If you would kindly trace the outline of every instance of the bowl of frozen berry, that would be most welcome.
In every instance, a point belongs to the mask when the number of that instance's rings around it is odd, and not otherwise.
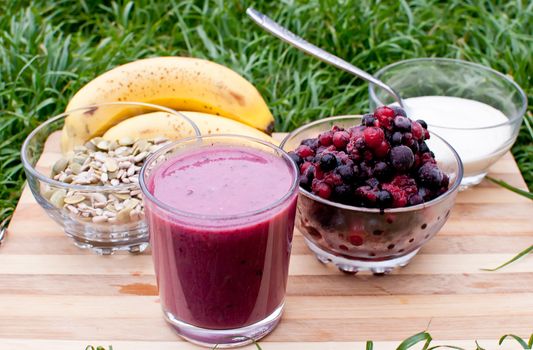
[[[342,272],[353,273],[363,270],[369,270],[376,274],[388,273],[397,267],[405,266],[417,253],[441,228],[449,217],[463,174],[463,166],[457,153],[447,142],[427,129],[426,123],[422,120],[410,120],[402,108],[378,107],[374,112],[363,116],[339,116],[322,119],[303,126],[290,133],[281,144],[300,168],[300,190],[297,212],[296,226],[303,235],[306,243],[322,263],[334,263]]]

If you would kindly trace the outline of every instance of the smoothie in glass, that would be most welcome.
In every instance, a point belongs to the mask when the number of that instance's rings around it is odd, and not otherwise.
[[[177,142],[177,149],[167,148],[167,155],[149,170],[144,171],[145,201],[155,268],[162,306],[166,317],[179,333],[190,340],[204,344],[222,344],[243,343],[245,337],[256,339],[267,334],[277,324],[282,309],[286,287],[297,196],[297,170],[284,152],[271,145],[248,138],[213,136],[204,138],[203,142],[183,141]],[[156,163],[157,153],[150,161]]]

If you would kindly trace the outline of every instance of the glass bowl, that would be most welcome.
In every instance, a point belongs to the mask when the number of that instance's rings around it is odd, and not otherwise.
[[[431,134],[431,138],[425,142],[435,155],[438,165],[451,178],[448,191],[431,201],[410,207],[387,209],[382,210],[378,209],[351,206],[326,200],[300,187],[297,209],[296,226],[303,235],[306,243],[322,263],[334,263],[342,272],[353,273],[363,270],[369,270],[376,274],[388,273],[396,267],[405,266],[417,253],[422,246],[426,243],[439,231],[446,221],[454,204],[463,172],[460,158],[449,144],[435,134]],[[306,125],[290,133],[282,142],[280,147],[287,151],[295,150],[302,140],[316,137],[321,133],[328,130],[334,125],[346,128],[361,124],[361,116],[338,116],[323,119]]]
[[[464,175],[461,185],[462,189],[479,184],[492,165],[511,148],[517,137],[523,117],[527,108],[527,98],[523,90],[509,77],[487,67],[462,60],[439,58],[421,58],[401,61],[387,66],[379,70],[375,76],[390,86],[403,97],[409,117],[416,119],[424,119],[432,130],[451,144],[461,157],[464,167]],[[386,92],[371,84],[369,90],[371,111],[377,106],[393,104],[393,100]],[[464,115],[460,112],[470,111]]]
[[[96,108],[112,113],[118,108],[127,107],[129,113],[134,115],[158,111],[162,111],[176,115],[183,119],[183,127],[189,130],[190,137],[201,135],[196,125],[185,116],[171,109],[160,106],[143,103],[131,102],[118,102],[95,105],[70,111],[54,117],[43,123],[31,132],[24,142],[21,151],[22,162],[31,191],[36,200],[45,210],[52,219],[62,226],[67,236],[73,239],[74,244],[81,248],[87,248],[98,254],[106,255],[120,250],[135,253],[145,250],[148,245],[148,230],[143,210],[137,210],[134,215],[130,215],[132,211],[142,208],[141,193],[138,182],[124,183],[115,186],[109,185],[76,185],[58,181],[51,178],[52,169],[57,160],[63,157],[60,150],[59,142],[65,118],[74,113],[91,113]],[[103,222],[90,217],[83,216],[83,211],[100,209],[105,217],[105,206],[115,202],[127,208],[122,214],[118,210],[114,220]],[[64,203],[71,193],[84,198],[84,202],[76,203],[74,199],[67,200],[73,204]],[[89,201],[91,209],[79,207]],[[132,197],[134,201],[124,202]]]

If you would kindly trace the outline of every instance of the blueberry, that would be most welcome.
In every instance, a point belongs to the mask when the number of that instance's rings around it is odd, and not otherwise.
[[[431,189],[438,189],[443,181],[444,175],[442,171],[434,164],[428,162],[421,166],[418,172],[418,178],[420,183]]]
[[[425,129],[429,128],[428,127],[427,123],[423,120],[417,120],[418,123]]]
[[[409,205],[416,205],[420,204],[424,202],[423,197],[419,194],[413,194],[409,199]]]
[[[371,187],[374,188],[378,187],[379,183],[378,179],[374,178],[369,178],[369,179],[365,181],[365,185],[366,184]]]
[[[303,159],[297,154],[291,151],[292,152],[288,152],[290,158],[299,166],[303,163]]]
[[[411,130],[411,121],[407,117],[401,116],[396,116],[394,120],[394,125],[396,128],[397,129],[401,131],[410,132]]]
[[[316,138],[309,138],[311,139],[306,139],[302,141],[301,140],[301,145],[305,145],[309,147],[313,150],[315,150],[318,148],[319,144],[318,139]]]
[[[412,139],[407,143],[408,147],[412,150],[414,154],[418,153],[419,149],[419,145],[417,141],[413,139]]]
[[[374,114],[367,114],[363,116],[362,121],[362,125],[367,126],[373,126],[376,119],[375,118],[373,115]]]
[[[347,184],[342,184],[334,187],[333,193],[335,198],[341,201],[345,202],[350,200],[352,195],[352,186]]]
[[[400,132],[394,132],[392,135],[391,139],[391,143],[395,145],[400,145],[402,142],[403,138],[403,134]]]
[[[393,202],[393,198],[391,194],[387,191],[386,190],[382,190],[377,193],[377,201],[380,208],[386,208],[391,206]]]
[[[304,187],[306,189],[310,189],[314,178],[315,166],[311,165],[301,174],[299,179],[300,183],[300,186]]]
[[[377,178],[381,180],[387,179],[391,176],[392,172],[391,168],[387,163],[383,162],[377,162],[374,167],[373,175]]]
[[[409,170],[412,166],[414,162],[414,155],[412,150],[409,147],[401,145],[403,146],[397,146],[393,148],[390,153],[390,157],[393,167],[399,171],[405,171]]]
[[[362,162],[359,166],[359,171],[360,177],[365,178],[369,178],[373,176],[373,171],[372,167],[365,162]]]
[[[393,106],[389,107],[392,108],[397,116],[399,115],[405,117],[407,117],[405,110],[398,106]]]
[[[425,142],[423,141],[422,140],[419,144],[419,151],[420,153],[424,153],[429,152],[429,148]]]
[[[344,182],[349,182],[353,181],[354,177],[354,172],[352,166],[346,165],[340,165],[336,170],[336,171],[341,177]]]
[[[319,164],[321,170],[325,171],[329,171],[334,169],[337,165],[337,160],[335,156],[329,153],[326,153],[320,157]]]

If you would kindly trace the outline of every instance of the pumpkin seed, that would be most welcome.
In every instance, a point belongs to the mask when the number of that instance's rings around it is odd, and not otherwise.
[[[77,204],[85,200],[86,197],[82,195],[77,194],[72,196],[64,198],[64,202],[67,204]]]

